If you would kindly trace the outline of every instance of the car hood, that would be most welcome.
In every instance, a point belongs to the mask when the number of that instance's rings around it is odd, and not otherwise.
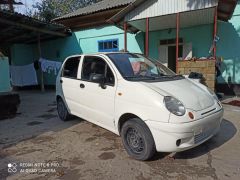
[[[182,102],[187,109],[191,109],[197,111],[199,111],[210,107],[214,105],[214,98],[205,90],[201,88],[187,79],[184,79],[180,80],[169,81],[159,82],[155,82],[151,83],[147,82],[140,82],[144,85],[164,96],[172,96],[176,98]]]

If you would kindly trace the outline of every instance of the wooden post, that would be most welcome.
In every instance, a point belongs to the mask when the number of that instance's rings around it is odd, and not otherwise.
[[[127,29],[128,27],[127,22],[124,22],[124,51],[127,52],[128,51],[127,46]]]
[[[176,74],[178,70],[178,61],[179,47],[179,27],[180,15],[178,12],[176,15]]]
[[[42,56],[41,47],[40,34],[38,34],[38,45],[39,59],[39,61]],[[44,82],[43,72],[40,66],[41,78],[41,91],[44,92],[45,91]]]
[[[148,58],[149,54],[149,19],[147,16],[146,21],[146,26],[145,41],[145,54]]]
[[[14,12],[13,4],[13,0],[8,0],[9,8],[10,11],[13,12]]]
[[[213,55],[216,60],[216,45],[215,38],[217,35],[217,7],[215,8],[214,19],[214,25],[213,40],[213,47],[214,45],[213,50]]]

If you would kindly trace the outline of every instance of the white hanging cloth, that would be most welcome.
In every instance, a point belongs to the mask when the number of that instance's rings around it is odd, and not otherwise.
[[[39,60],[41,64],[41,68],[43,72],[48,73],[49,73],[49,74],[53,71],[55,75],[57,75],[59,70],[60,70],[62,64],[61,62],[53,61],[42,58],[39,59]]]
[[[10,66],[11,81],[13,86],[18,86],[22,87],[25,86],[38,85],[37,77],[36,72],[34,68],[34,64],[32,62],[32,64],[21,66]]]

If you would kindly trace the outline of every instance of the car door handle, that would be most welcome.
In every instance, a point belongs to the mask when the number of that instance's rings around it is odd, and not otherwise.
[[[63,80],[60,80],[61,85],[63,82]]]
[[[85,88],[85,85],[81,83],[80,86],[80,88]]]

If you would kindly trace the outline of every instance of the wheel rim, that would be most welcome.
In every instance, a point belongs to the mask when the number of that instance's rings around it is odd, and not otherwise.
[[[127,131],[126,137],[128,145],[132,151],[133,152],[136,154],[139,154],[143,152],[145,148],[144,141],[140,133],[134,128],[129,128]]]
[[[58,113],[60,117],[60,118],[64,119],[65,115],[65,106],[61,100],[59,100],[58,103]]]

